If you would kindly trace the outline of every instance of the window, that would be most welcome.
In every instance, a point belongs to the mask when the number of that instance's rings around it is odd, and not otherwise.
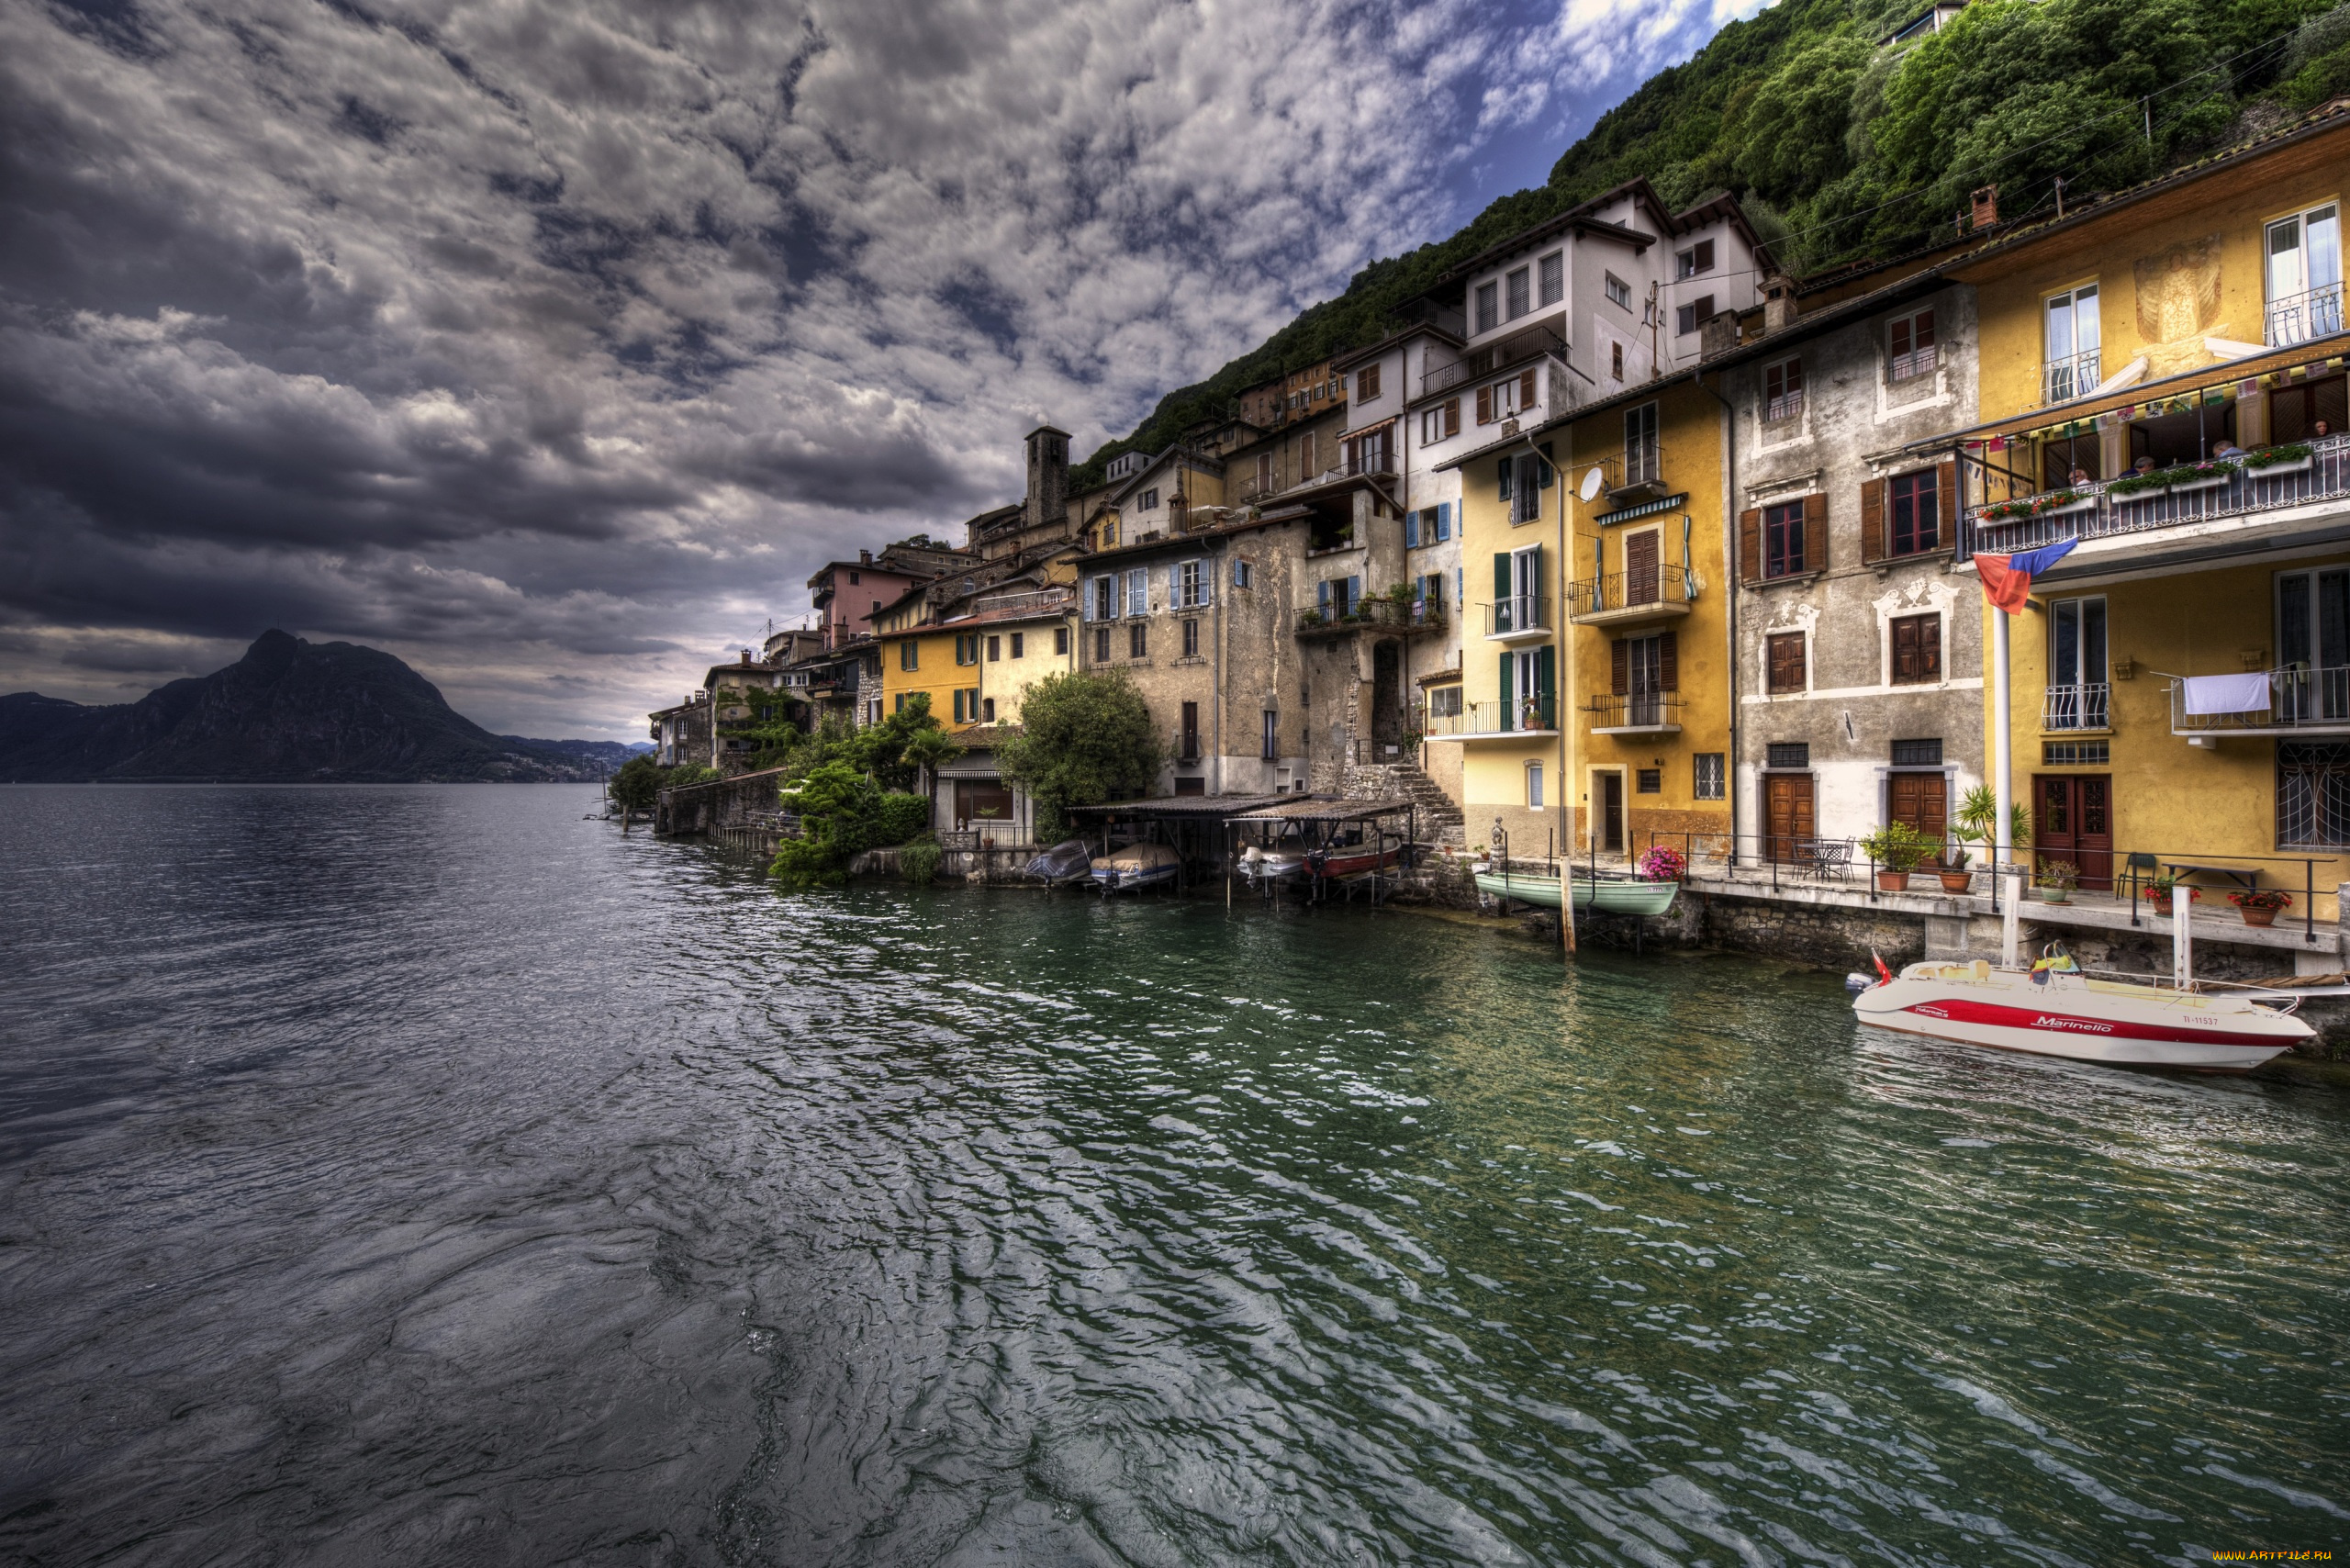
[[[1806,571],[1805,505],[1800,499],[1763,509],[1762,524],[1764,550],[1764,577],[1773,577],[1799,575]]]
[[[1181,562],[1173,569],[1174,604],[1180,608],[1198,608],[1209,603],[1209,580],[1206,562],[1200,560]]]
[[[2269,224],[2266,233],[2266,342],[2272,345],[2290,344],[2341,332],[2344,327],[2339,208],[2331,205]]]
[[[1010,634],[1010,656],[1016,660],[1024,657],[1024,633],[1014,633]]]
[[[1233,564],[1233,587],[1246,589],[1252,586],[1252,563],[1246,558],[1235,557]]]
[[[2109,729],[2106,599],[2101,597],[2053,600],[2049,607],[2050,665],[2042,728],[2051,730]]]
[[[1553,484],[1554,473],[1547,460],[1535,453],[1502,456],[1497,464],[1498,478],[1497,498],[1508,504],[1513,527],[1539,520],[1541,513],[1540,490]]]
[[[995,722],[996,714],[996,702],[994,698],[986,698],[981,700],[981,722],[991,723]]]
[[[1766,767],[1774,769],[1798,769],[1809,767],[1808,743],[1769,743],[1766,752]]]
[[[1458,434],[1460,428],[1460,400],[1454,397],[1439,406],[1425,409],[1421,416],[1421,439],[1424,444],[1431,444]]]
[[[1147,656],[1147,626],[1139,622],[1129,625],[1129,658],[1139,659]]]
[[[1887,547],[1892,555],[1904,555],[1934,551],[1939,548],[1939,501],[1936,473],[1930,469],[1896,476],[1888,484],[1890,512]]]
[[[1147,577],[1147,568],[1136,567],[1125,572],[1125,614],[1128,617],[1136,617],[1147,614],[1149,610]]]
[[[1768,691],[1773,694],[1801,692],[1807,689],[1805,634],[1799,632],[1770,634],[1766,639],[1766,658]]]
[[[1101,548],[1108,548],[1115,545],[1118,541],[1118,527],[1116,515],[1113,514],[1102,521],[1099,532],[1099,543]]]
[[[1526,804],[1530,809],[1540,809],[1544,806],[1543,789],[1543,770],[1541,763],[1528,763],[1525,767],[1526,782]]]
[[[1541,257],[1539,262],[1539,303],[1545,307],[1561,302],[1563,298],[1563,252],[1554,252]]]
[[[1478,286],[1474,293],[1475,323],[1474,331],[1481,333],[1493,330],[1498,323],[1498,288],[1496,284],[1489,282]]]
[[[1764,420],[1774,422],[1793,419],[1801,413],[1803,400],[1803,381],[1800,359],[1791,359],[1767,366],[1763,373]]]
[[[1428,694],[1428,710],[1431,717],[1459,717],[1463,711],[1462,687],[1458,684],[1433,688]]]
[[[1685,336],[1696,332],[1701,325],[1715,314],[1713,296],[1704,296],[1678,308],[1676,325],[1677,335]]]
[[[1712,240],[1700,241],[1692,249],[1677,253],[1677,277],[1684,279],[1698,276],[1712,270],[1715,263],[1715,245]]]
[[[860,577],[858,571],[851,570],[848,575],[848,580],[850,584],[855,585],[860,583]]]
[[[1893,741],[1891,748],[1891,764],[1895,767],[1941,767],[1943,761],[1943,743],[1940,737]]]
[[[1644,483],[1655,483],[1661,480],[1661,454],[1658,406],[1652,402],[1627,410],[1624,417],[1625,444],[1624,483],[1628,486]]]
[[[1181,711],[1180,756],[1181,760],[1196,760],[1200,756],[1199,704],[1195,700],[1182,702]]]
[[[2086,395],[2098,384],[2100,337],[2097,285],[2087,285],[2048,298],[2045,308],[2043,368],[2043,400],[2058,403]]]
[[[1199,634],[1200,622],[1195,619],[1186,619],[1181,622],[1182,630],[1182,656],[1188,658],[1199,656]]]
[[[979,662],[979,637],[975,634],[958,634],[956,640],[956,662],[958,666],[975,665]]]
[[[1069,629],[1064,626],[1055,628],[1055,652],[1057,655],[1066,656],[1069,651]]]
[[[2043,765],[2052,767],[2101,767],[2110,766],[2109,741],[2084,741],[2049,742],[2043,744]]]
[[[1605,275],[1605,289],[1607,299],[1612,303],[1628,311],[1630,305],[1630,288],[1628,283],[1608,271]]]
[[[2350,720],[2350,570],[2331,568],[2278,574],[2276,580],[2277,666],[2292,673],[2276,678],[2273,703],[2279,718],[2291,722]]]
[[[1662,794],[1662,769],[1653,767],[1637,768],[1635,776],[1635,794]]]
[[[1891,684],[1932,684],[1942,679],[1941,620],[1938,613],[1895,618],[1889,622],[1892,641]]]
[[[1260,756],[1262,760],[1270,761],[1276,760],[1280,756],[1279,728],[1279,715],[1276,710],[1266,710],[1261,712]]]
[[[2277,791],[2277,839],[2280,848],[2333,847],[2350,845],[2350,742],[2283,741],[2278,743]]]
[[[1619,342],[1611,342],[1611,375],[1613,379],[1620,381],[1624,378],[1624,363],[1623,345]]]
[[[1897,383],[1930,374],[1937,366],[1934,313],[1930,309],[1894,319],[1888,325],[1887,381]]]
[[[1111,658],[1111,633],[1107,626],[1096,629],[1094,643],[1093,661],[1097,664],[1107,664]]]
[[[1276,487],[1274,471],[1275,456],[1270,453],[1259,453],[1255,459],[1256,472],[1255,492],[1261,494],[1270,493]]]
[[[919,643],[910,639],[901,642],[900,648],[901,671],[916,671],[919,667]]]
[[[987,638],[987,657],[989,662],[1001,662],[1002,651],[1001,636],[990,634]]]
[[[1530,368],[1503,381],[1477,390],[1477,420],[1481,425],[1510,419],[1533,407],[1537,397],[1537,372]]]
[[[1116,617],[1117,578],[1113,576],[1102,576],[1091,580],[1092,591],[1087,602],[1087,619],[1091,620],[1109,620]]]
[[[1156,510],[1159,504],[1159,493],[1156,487],[1142,490],[1137,501],[1137,510],[1147,511]]]
[[[957,689],[953,694],[953,707],[954,722],[958,724],[981,722],[982,703],[978,689]]]
[[[1531,308],[1530,290],[1530,269],[1520,266],[1506,274],[1507,319],[1514,319],[1527,314]]]
[[[1725,753],[1698,753],[1693,756],[1693,797],[1700,801],[1718,801],[1725,798],[1726,778]]]
[[[1361,578],[1359,574],[1339,578],[1324,580],[1316,585],[1316,607],[1326,621],[1339,621],[1353,613],[1361,601]]]

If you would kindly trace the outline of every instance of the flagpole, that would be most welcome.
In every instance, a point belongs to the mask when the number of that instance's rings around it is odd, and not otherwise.
[[[2013,969],[2018,964],[2020,886],[2004,879],[2013,857],[2012,829],[2010,636],[2009,613],[1994,604],[1994,718],[1993,763],[1996,814],[1992,873],[1994,889],[2004,897],[2002,921],[2002,967]]]

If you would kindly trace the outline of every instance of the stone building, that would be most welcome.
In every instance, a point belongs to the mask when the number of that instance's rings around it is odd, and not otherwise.
[[[711,765],[712,732],[711,705],[707,689],[688,693],[681,703],[649,713],[650,737],[655,745],[655,760],[662,767]]]

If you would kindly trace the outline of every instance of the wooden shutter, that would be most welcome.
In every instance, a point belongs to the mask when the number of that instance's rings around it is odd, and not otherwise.
[[[1873,478],[1863,482],[1862,488],[1863,559],[1864,563],[1874,563],[1885,556],[1884,508],[1885,480]]]
[[[1447,437],[1457,435],[1460,429],[1460,402],[1458,397],[1448,400],[1444,407],[1445,433]]]
[[[1413,510],[1404,513],[1404,542],[1407,549],[1418,547],[1420,543],[1420,510]]]
[[[1677,691],[1677,633],[1667,631],[1659,635],[1659,689],[1663,691]]]
[[[1531,367],[1521,373],[1518,405],[1521,412],[1530,410],[1536,401],[1536,389],[1537,371]]]
[[[1807,572],[1824,571],[1829,565],[1828,503],[1824,492],[1805,496],[1803,502],[1804,530],[1804,557],[1801,570]]]
[[[1937,490],[1936,496],[1938,544],[1947,547],[1958,538],[1958,476],[1956,461],[1941,462],[1936,470]]]
[[[1611,642],[1611,693],[1619,696],[1628,694],[1629,689],[1628,640],[1619,638]]]
[[[1512,703],[1513,696],[1513,672],[1516,661],[1513,655],[1505,652],[1499,662],[1500,717],[1495,728],[1505,730],[1518,728],[1515,721]]]
[[[1762,566],[1761,530],[1761,509],[1750,509],[1740,513],[1739,544],[1740,575],[1745,581],[1752,583],[1760,580]]]
[[[1938,613],[1916,617],[1919,632],[1919,680],[1928,682],[1938,681],[1942,678],[1940,622]]]
[[[1491,387],[1482,387],[1477,390],[1476,422],[1481,425],[1491,423],[1493,420],[1492,391]]]
[[[1537,663],[1538,695],[1545,711],[1542,716],[1547,721],[1543,727],[1553,727],[1556,722],[1555,697],[1556,684],[1556,650],[1554,645],[1546,644],[1539,649]]]
[[[1495,553],[1494,559],[1494,597],[1497,603],[1509,598],[1512,588],[1509,553]]]
[[[1891,622],[1893,639],[1892,660],[1892,678],[1895,683],[1912,683],[1918,679],[1918,627],[1914,618],[1900,618]]]

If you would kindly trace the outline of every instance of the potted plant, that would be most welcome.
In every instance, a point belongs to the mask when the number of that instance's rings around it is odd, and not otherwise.
[[[1967,790],[1953,820],[1952,837],[1958,842],[1982,846],[1988,863],[1995,845],[1994,826],[1997,815],[1996,792],[1990,785],[1979,784]],[[2018,801],[2010,806],[2010,846],[2020,850],[2031,843],[2031,817],[2029,809]]]
[[[2087,510],[2095,507],[2095,494],[2066,488],[2042,498],[2035,502],[2033,509],[2036,515],[2045,516]]]
[[[1935,845],[1917,829],[1905,823],[1897,822],[1885,824],[1860,840],[1860,848],[1883,868],[1877,874],[1877,887],[1884,891],[1906,891],[1910,871],[1935,854]]]
[[[1306,609],[1301,612],[1300,620],[1301,625],[1309,628],[1323,625],[1325,618],[1323,612],[1318,609]]]
[[[1954,846],[1946,851],[1938,873],[1942,889],[1947,892],[1964,894],[1970,890],[1972,878],[1969,851]]]
[[[2158,913],[2166,910],[2171,902],[2174,890],[2184,887],[2190,903],[2200,902],[2200,890],[2190,885],[2183,884],[2176,875],[2165,874],[2152,879],[2142,888],[2142,896],[2155,904]]]
[[[2229,902],[2239,909],[2246,925],[2266,927],[2272,925],[2279,910],[2289,907],[2293,902],[2289,894],[2279,890],[2256,890],[2228,894]]]
[[[1685,871],[1685,861],[1679,852],[1662,846],[1656,846],[1648,850],[1639,861],[1637,869],[1639,879],[1653,882],[1680,880]]]
[[[2249,473],[2264,478],[2280,476],[2308,470],[2312,464],[2312,448],[2301,443],[2286,443],[2260,447],[2247,454],[2242,460],[2242,466]]]
[[[2068,861],[2048,858],[2041,863],[2035,880],[2040,889],[2043,902],[2053,904],[2068,903],[2071,891],[2077,885],[2079,875],[2077,867]]]

